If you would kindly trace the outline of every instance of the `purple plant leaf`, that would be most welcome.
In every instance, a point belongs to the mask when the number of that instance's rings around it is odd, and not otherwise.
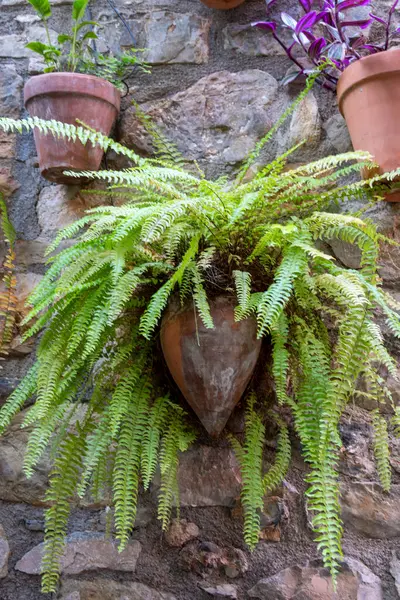
[[[301,35],[303,35],[307,38],[307,42],[312,42],[316,39],[315,35],[308,31],[304,31]]]
[[[307,37],[304,33],[300,33],[298,36],[296,33],[293,33],[293,38],[295,41],[297,43],[301,45],[306,45],[310,42],[309,41]]]
[[[312,27],[315,23],[317,19],[317,15],[316,11],[310,11],[312,12],[308,13],[301,18],[297,23],[295,30],[296,34],[298,34],[302,32],[306,29],[308,29]]]
[[[399,0],[395,0],[390,10],[390,14],[393,14],[398,4]]]
[[[319,13],[319,19],[317,20],[321,20],[324,23],[333,27],[335,26],[335,23],[333,19],[332,15],[330,11],[324,10]]]
[[[356,50],[360,48],[365,44],[366,40],[366,38],[362,35],[358,37],[354,39],[353,39],[350,45],[353,50]]]
[[[281,82],[283,85],[287,85],[292,82],[304,75],[304,71],[297,68],[296,68],[289,70],[287,74],[282,78]]]
[[[308,53],[310,57],[312,60],[317,59],[319,58],[323,49],[327,44],[326,40],[322,37],[321,37],[312,42],[308,49]]]
[[[277,27],[275,22],[257,21],[259,22],[255,22],[251,23],[251,27],[256,27],[260,29],[267,30],[273,32],[275,32]]]
[[[383,19],[382,18],[375,15],[371,13],[370,14],[369,16],[376,21],[386,26],[387,26],[387,22]]]
[[[360,29],[365,29],[372,23],[372,19],[366,19],[368,20],[362,19],[364,20],[347,21],[343,21],[341,24],[342,27],[360,27]]]
[[[295,31],[296,29],[297,24],[296,20],[287,13],[283,12],[281,14],[281,18],[284,24],[291,29]]]
[[[332,35],[333,39],[339,42],[341,41],[340,35],[337,29],[329,24],[324,22],[323,24],[327,29],[330,33]]]
[[[346,49],[346,45],[338,42],[334,42],[336,43],[331,44],[328,50],[327,55],[330,59],[337,61],[342,61],[345,57]]]
[[[339,3],[336,7],[336,11],[338,12],[352,8],[368,5],[371,3],[371,0],[343,0],[343,1]]]
[[[311,0],[299,0],[300,3],[305,11],[308,12],[311,10],[311,6],[312,4]]]
[[[362,49],[369,50],[367,51],[371,54],[374,54],[384,49],[382,48],[377,47],[379,46],[375,46],[370,44],[366,44],[362,46]]]

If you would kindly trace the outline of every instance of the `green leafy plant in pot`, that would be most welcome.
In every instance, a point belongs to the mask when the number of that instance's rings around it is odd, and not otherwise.
[[[178,502],[178,457],[196,438],[178,398],[172,398],[170,385],[160,374],[158,336],[160,321],[173,304],[180,303],[184,314],[189,306],[198,323],[194,335],[178,339],[183,362],[196,343],[207,353],[207,344],[221,344],[221,330],[215,316],[215,304],[226,299],[237,325],[246,320],[253,323],[256,338],[271,346],[277,405],[270,415],[280,430],[275,463],[267,473],[263,473],[264,422],[261,409],[265,400],[256,386],[251,384],[244,443],[232,439],[243,473],[244,538],[251,549],[258,543],[263,495],[282,482],[290,462],[289,426],[293,423],[309,467],[307,500],[323,561],[335,580],[342,558],[338,468],[340,446],[339,421],[361,375],[371,384],[371,396],[378,401],[391,395],[379,379],[380,364],[395,376],[395,363],[385,346],[382,333],[373,316],[378,307],[394,335],[400,337],[400,322],[395,301],[382,289],[376,269],[382,238],[371,223],[355,215],[325,212],[333,203],[349,197],[379,199],[389,184],[377,175],[373,181],[342,182],[349,176],[373,165],[368,154],[358,152],[333,156],[290,170],[284,168],[291,151],[264,166],[252,180],[247,180],[248,168],[276,127],[262,140],[234,181],[223,178],[213,182],[186,169],[176,149],[165,141],[146,119],[142,120],[152,134],[159,158],[145,159],[99,133],[59,123],[33,120],[18,121],[2,118],[0,127],[8,132],[32,129],[110,148],[132,160],[132,168],[121,171],[107,170],[81,174],[110,184],[110,193],[123,204],[93,208],[80,220],[61,231],[47,252],[51,253],[65,240],[75,240],[49,260],[48,271],[29,299],[27,338],[43,330],[34,366],[0,410],[0,428],[3,432],[30,397],[37,397],[26,413],[23,426],[32,428],[23,467],[28,478],[48,445],[53,447],[55,456],[47,497],[45,548],[43,562],[43,591],[48,592],[56,588],[71,499],[89,494],[113,504],[116,534],[121,549],[127,545],[134,524],[139,490],[147,488],[160,465],[159,518],[166,529],[174,502]],[[321,249],[320,242],[334,238],[359,246],[361,253],[360,270],[347,270]],[[377,410],[370,416],[376,431],[377,466],[384,490],[390,487],[387,423]],[[394,424],[400,425],[400,411],[395,408]]]
[[[134,50],[119,56],[105,55],[96,52],[92,45],[98,37],[94,30],[98,25],[95,21],[85,20],[85,13],[89,0],[74,0],[72,7],[72,26],[70,34],[59,34],[56,43],[52,43],[48,25],[52,12],[49,0],[28,0],[39,15],[46,31],[47,43],[32,41],[26,47],[41,56],[45,65],[44,74],[30,78],[24,87],[24,102],[30,116],[76,124],[78,120],[108,136],[120,110],[120,90],[124,88],[124,81],[135,67],[148,71],[146,64],[140,58],[140,50]],[[36,130],[35,139],[41,173],[47,179],[60,183],[71,183],[71,178],[63,174],[67,170],[81,171],[98,169],[104,152],[99,146],[83,145],[76,139],[58,139],[51,136],[44,136]]]

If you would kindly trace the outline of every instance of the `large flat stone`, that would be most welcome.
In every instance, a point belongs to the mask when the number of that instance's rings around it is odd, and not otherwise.
[[[252,588],[248,592],[248,597],[263,600],[331,600],[336,597],[341,600],[383,600],[381,584],[380,579],[360,561],[350,558],[345,558],[343,568],[337,579],[337,588],[336,595],[328,570],[312,563],[305,566],[294,566],[286,569],[268,578],[262,579]]]
[[[136,582],[130,582],[120,583],[107,579],[92,579],[87,581],[83,580],[76,581],[72,580],[63,581],[59,596],[60,600],[176,600],[175,596],[169,593],[149,587],[143,584]]]
[[[216,448],[205,446],[196,446],[181,455],[178,476],[180,495],[180,502],[182,506],[234,506],[236,498],[240,495],[241,481],[239,467],[234,454],[232,450],[225,448]]]
[[[242,25],[234,23],[226,26],[223,30],[224,50],[231,50],[243,55],[250,56],[277,56],[286,54],[283,48],[269,35],[264,31],[251,26],[250,24]]]
[[[9,34],[11,35],[0,36],[0,58],[10,58],[17,59],[28,58],[31,53],[31,51],[25,48],[26,40],[25,36],[17,34]]]
[[[77,186],[56,185],[45,187],[40,193],[36,208],[39,224],[41,228],[41,239],[49,241],[55,237],[59,229],[71,224],[76,220],[83,216],[86,207],[81,197],[77,194],[78,190]]]
[[[1,130],[0,135],[0,159],[11,159],[15,156],[17,135],[13,133],[7,133]],[[7,114],[6,112],[1,114]]]
[[[305,141],[308,149],[310,145],[316,145],[319,143],[321,135],[321,122],[317,100],[312,92],[309,92],[294,112],[291,119],[288,143],[289,147]]]
[[[23,82],[22,77],[18,74],[14,65],[10,64],[11,65],[2,65],[0,72],[0,115],[12,118],[19,118],[21,107],[21,94]]]
[[[235,73],[224,71],[217,72],[202,78],[191,87],[168,98],[142,105],[142,109],[149,114],[162,129],[168,138],[174,141],[188,160],[204,160],[211,164],[234,164],[243,160],[254,147],[255,143],[270,129],[274,119],[271,107],[278,94],[278,83],[272,76],[255,68]],[[151,153],[151,141],[136,119],[134,109],[128,109],[122,116],[120,128],[123,140],[129,146],[136,146]]]
[[[381,539],[400,537],[400,484],[393,485],[390,493],[384,493],[377,484],[359,483],[353,482],[350,484],[342,484],[341,489],[341,495],[342,517],[345,524],[352,527],[358,531],[369,537]]]
[[[208,40],[211,21],[196,14],[175,13],[171,11],[155,10],[140,20],[130,21],[130,26],[140,47],[145,48],[144,59],[151,64],[172,64],[176,63],[189,64],[200,64],[208,62],[209,49]],[[126,48],[132,47],[132,40],[125,29],[121,39],[121,47]]]
[[[117,542],[106,539],[102,533],[83,532],[73,534],[67,538],[64,553],[60,562],[62,574],[78,574],[83,572],[104,569],[134,573],[141,550],[141,544],[137,541],[131,541],[123,551],[119,553]],[[41,573],[41,564],[43,553],[44,545],[43,543],[36,546],[27,553],[17,562],[15,569],[25,573],[37,575]]]

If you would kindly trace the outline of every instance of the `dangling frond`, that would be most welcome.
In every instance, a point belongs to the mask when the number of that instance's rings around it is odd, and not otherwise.
[[[376,463],[379,477],[382,487],[385,491],[389,491],[391,484],[391,468],[390,461],[389,440],[386,421],[379,411],[375,410],[373,414],[374,442],[374,451],[376,459]]]

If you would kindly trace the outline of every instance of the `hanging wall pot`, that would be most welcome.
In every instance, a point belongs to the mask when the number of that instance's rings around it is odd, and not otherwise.
[[[203,4],[205,4],[208,8],[220,10],[227,10],[235,8],[243,3],[244,3],[245,0],[201,0]]]
[[[338,101],[340,110],[346,121],[354,149],[368,151],[373,157],[379,167],[377,172],[382,174],[400,168],[400,48],[369,55],[354,62],[346,68],[340,77],[337,88]],[[395,192],[386,196],[388,201],[400,201],[400,192]],[[370,177],[372,172],[367,172],[364,177]]]
[[[37,117],[48,120],[52,119],[77,126],[77,118],[90,127],[108,136],[120,110],[120,92],[113,84],[95,76],[64,72],[38,75],[29,79],[24,88],[24,98],[25,106],[31,117]],[[89,141],[85,146],[79,141],[57,138],[50,134],[45,135],[36,130],[34,135],[41,174],[48,180],[59,183],[77,183],[77,178],[64,176],[64,171],[93,171],[99,168],[104,151],[98,146],[93,146]]]
[[[161,345],[169,369],[176,383],[210,435],[217,436],[221,433],[230,415],[246,389],[257,362],[261,347],[261,340],[257,339],[257,325],[255,319],[251,318],[238,322],[234,321],[234,308],[237,303],[232,297],[219,297],[209,303],[214,325],[213,329],[206,329],[200,318],[194,311],[192,302],[182,308],[176,299],[171,300],[162,320],[161,329]]]

